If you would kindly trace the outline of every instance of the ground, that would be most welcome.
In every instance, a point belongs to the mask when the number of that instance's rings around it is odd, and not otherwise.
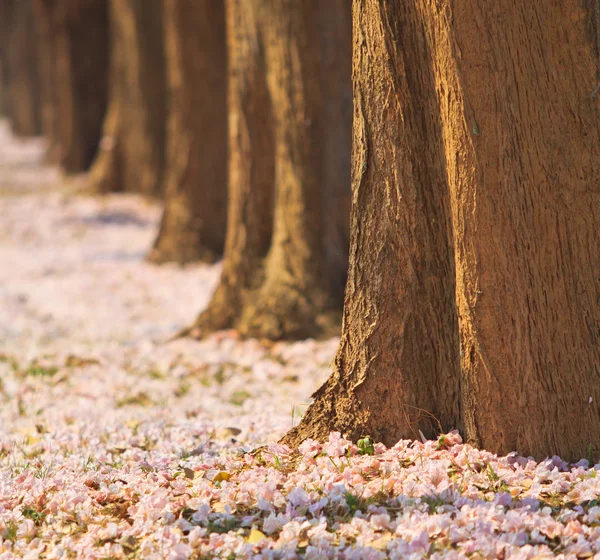
[[[43,141],[17,141],[0,122],[0,560],[16,558],[344,558],[349,559],[430,558],[600,558],[600,464],[590,469],[585,459],[572,466],[555,457],[540,463],[513,454],[502,458],[464,445],[456,432],[432,441],[402,441],[389,450],[365,437],[357,446],[334,433],[326,444],[307,441],[297,453],[275,442],[300,418],[314,389],[326,378],[338,340],[289,344],[239,340],[233,332],[223,332],[203,341],[170,338],[205,306],[219,275],[219,266],[154,266],[143,261],[158,228],[159,206],[132,195],[93,197],[81,193],[81,180],[67,180],[42,163]]]

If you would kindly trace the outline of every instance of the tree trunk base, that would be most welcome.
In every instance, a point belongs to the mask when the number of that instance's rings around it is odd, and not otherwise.
[[[318,302],[324,299],[316,292],[317,297],[313,298],[307,297],[306,292],[300,291],[292,286],[283,284],[271,287],[266,283],[254,297],[250,296],[241,315],[237,328],[242,336],[248,338],[266,338],[272,340],[293,339],[302,339],[310,337],[323,337],[331,323],[336,320],[329,315],[335,315],[339,321],[339,314],[328,313],[324,305]],[[314,296],[315,292],[311,290],[309,295]]]
[[[104,128],[104,135],[100,143],[100,149],[89,173],[89,185],[90,191],[99,194],[104,194],[123,191],[120,168],[118,131],[119,111],[113,107],[109,111],[105,119]]]
[[[220,284],[217,289],[207,308],[199,315],[193,325],[180,333],[184,336],[192,336],[193,338],[202,339],[218,331],[229,329],[234,327],[236,319],[235,310],[241,307],[239,294],[235,288],[229,287],[225,284]]]
[[[285,435],[279,442],[288,446],[293,449],[297,449],[299,445],[307,439],[311,439],[323,442],[326,441],[329,435],[333,431],[340,431],[338,425],[338,421],[333,399],[319,398],[324,394],[328,393],[336,383],[331,376],[325,384],[311,396],[315,400],[310,406],[301,422],[290,430]]]
[[[199,247],[162,247],[158,246],[151,249],[146,258],[147,262],[154,264],[176,263],[183,265],[194,262],[203,262],[209,264],[215,263],[220,257],[212,251]]]
[[[182,331],[182,335],[197,338],[204,338],[215,332],[227,329],[236,329],[242,338],[253,338],[275,340],[299,340],[309,338],[323,339],[339,336],[341,317],[340,311],[316,304],[296,289],[286,286],[266,291],[264,287],[258,291],[251,291],[243,295],[234,293],[234,288],[227,290],[222,284],[215,294],[207,309],[200,314],[193,326]]]

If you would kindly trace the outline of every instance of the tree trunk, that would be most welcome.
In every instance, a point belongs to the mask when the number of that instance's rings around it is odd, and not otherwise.
[[[109,41],[107,0],[67,0],[66,9],[59,20],[57,66],[60,78],[57,82],[59,103],[57,111],[60,131],[61,165],[68,172],[81,172],[89,168],[98,150],[101,135],[103,118],[106,111],[108,94],[108,55]]]
[[[7,70],[9,78],[9,87],[8,91],[11,122],[15,134],[25,136],[34,136],[41,133],[41,123],[39,89],[39,73],[37,55],[37,35],[34,22],[32,0],[9,0],[3,8],[8,12],[7,17],[8,28],[5,40]]]
[[[321,71],[325,114],[323,178],[321,183],[326,186],[323,198],[323,214],[324,218],[323,237],[326,273],[333,302],[337,308],[342,308],[347,277],[350,233],[350,208],[351,204],[350,189],[352,122],[351,51],[351,10],[348,0],[329,0],[319,4],[319,13],[321,40]]]
[[[57,89],[57,80],[58,76],[56,63],[57,47],[58,12],[59,4],[58,0],[33,0],[34,18],[38,40],[37,45],[38,53],[40,97],[41,126],[42,132],[48,143],[46,158],[48,162],[58,163],[60,157],[59,124],[57,109],[58,104]]]
[[[175,261],[182,263],[199,260],[212,262],[222,254],[224,245],[227,203],[227,56],[225,34],[225,12],[223,0],[166,0],[165,15],[169,115],[168,119],[165,208],[158,237],[148,259],[155,262]]]
[[[10,97],[9,90],[10,82],[9,75],[8,52],[8,42],[12,16],[11,16],[13,0],[5,0],[0,3],[0,115],[8,117],[10,114]]]
[[[501,454],[514,450],[541,458],[555,453],[571,461],[598,452],[600,392],[600,204],[600,118],[598,112],[598,14],[589,1],[587,10],[578,2],[529,3],[457,1],[444,3],[354,0],[354,111],[352,240],[342,339],[333,375],[319,391],[301,424],[284,439],[292,445],[307,437],[320,437],[335,429],[357,437],[368,434],[390,445],[402,438],[460,428],[469,442]]]
[[[228,36],[230,57],[229,126],[230,158],[228,230],[222,276],[212,301],[196,323],[196,332],[202,335],[220,328],[237,328],[242,335],[276,339],[305,337],[322,333],[329,326],[330,312],[335,299],[327,274],[341,278],[344,274],[328,262],[324,240],[325,205],[344,198],[335,185],[329,186],[323,182],[327,174],[323,159],[336,156],[343,166],[343,156],[332,155],[334,142],[327,139],[343,136],[343,125],[335,124],[330,136],[326,133],[328,113],[327,94],[342,97],[343,83],[349,89],[349,72],[337,89],[323,87],[321,77],[318,2],[288,2],[281,0],[242,2],[230,0],[228,4]],[[349,57],[350,27],[348,23],[345,49],[329,48],[329,52],[343,68],[345,55]],[[343,3],[334,3],[342,9],[336,15],[344,22]],[[329,208],[329,212],[344,213],[344,204],[339,208]],[[338,173],[343,176],[345,169],[339,168]],[[339,151],[346,146],[342,140]],[[336,248],[333,240],[328,246]]]
[[[0,51],[0,116],[8,116],[10,111],[8,97],[7,93],[9,85],[9,81],[7,65],[3,57],[3,55]]]
[[[110,29],[111,37],[110,58],[110,101],[104,122],[100,149],[91,171],[90,180],[93,189],[99,192],[110,192],[122,190],[139,192],[148,195],[157,196],[161,194],[165,152],[166,105],[165,96],[166,87],[163,32],[163,0],[110,0]]]
[[[42,45],[40,49],[43,128],[50,141],[52,152],[57,155],[59,163],[67,173],[76,173],[88,170],[98,149],[108,93],[108,11],[107,0],[36,0],[38,20]]]

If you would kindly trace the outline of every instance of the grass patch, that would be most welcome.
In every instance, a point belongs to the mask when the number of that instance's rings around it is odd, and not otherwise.
[[[51,378],[58,372],[58,368],[54,366],[44,366],[37,364],[33,364],[19,374],[23,377],[28,377]]]
[[[116,400],[115,404],[117,408],[121,408],[127,406],[137,405],[138,406],[147,407],[151,406],[155,403],[146,392],[141,392],[136,394],[126,396],[120,399]]]
[[[251,394],[244,390],[240,390],[242,391],[237,391],[233,392],[230,398],[231,403],[236,406],[242,406],[246,400],[250,398]]]
[[[234,531],[240,528],[241,521],[235,518],[219,518],[221,519],[209,520],[207,526],[207,530],[208,534],[213,533],[223,534],[232,531]]]
[[[46,513],[39,511],[34,508],[25,506],[20,510],[24,517],[32,520],[37,527],[41,526],[45,520],[46,516]]]
[[[8,541],[12,542],[16,542],[17,538],[18,527],[16,522],[13,520],[7,521],[4,531],[3,538]]]
[[[87,358],[74,355],[68,355],[65,361],[65,366],[71,368],[80,368],[89,366],[94,365],[98,365],[101,363],[97,359],[93,358]]]
[[[148,375],[151,379],[159,380],[163,380],[167,378],[167,376],[160,371],[155,369],[149,372]]]
[[[429,515],[437,513],[440,507],[447,504],[445,500],[438,496],[434,495],[430,496],[421,496],[420,498],[421,502],[427,505]]]
[[[188,394],[191,388],[191,387],[190,383],[183,381],[181,381],[178,385],[177,389],[175,389],[174,394],[177,398],[179,398],[183,397]]]

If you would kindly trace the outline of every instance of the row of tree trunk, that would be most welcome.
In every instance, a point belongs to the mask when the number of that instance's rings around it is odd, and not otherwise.
[[[0,5],[0,97],[3,113],[9,115],[14,133],[23,136],[45,135],[48,140],[48,158],[70,173],[85,171],[94,159],[100,139],[100,132],[105,112],[108,75],[107,58],[108,32],[106,0],[1,0]]]
[[[349,168],[351,112],[350,75],[350,11],[347,2],[335,0],[325,4],[316,0],[301,2],[282,2],[278,0],[254,0],[246,2],[231,1],[227,4],[229,71],[229,218],[222,275],[212,301],[196,322],[195,329],[200,333],[226,328],[235,328],[244,335],[271,338],[300,338],[330,331],[338,325],[347,265],[349,194]]]
[[[31,1],[3,0],[0,4],[0,28],[1,92],[2,112],[10,114],[13,131],[18,135],[27,136],[39,135],[42,131],[40,103],[40,83],[38,53],[39,43],[35,28],[33,7]]]
[[[351,248],[342,337],[332,376],[318,392],[302,422],[284,441],[295,445],[307,437],[324,438],[335,429],[357,438],[367,435],[391,445],[403,438],[432,437],[458,427],[468,442],[502,454],[514,451],[540,459],[556,454],[567,460],[600,458],[600,50],[600,4],[575,0],[548,3],[468,0],[442,1],[354,0],[353,17],[354,128],[353,133]]]
[[[540,457],[559,453],[564,459],[598,458],[600,447],[600,86],[600,9],[597,1],[529,2],[353,0],[352,34],[347,0],[226,0],[119,0],[39,1],[39,11],[31,11],[28,0],[2,0],[0,22],[17,22],[1,32],[2,102],[20,133],[52,132],[61,151],[67,144],[56,102],[34,103],[38,90],[48,99],[62,90],[52,82],[72,73],[71,85],[86,75],[79,57],[85,50],[68,21],[93,29],[92,21],[76,19],[105,6],[110,62],[105,89],[108,105],[90,178],[99,191],[134,191],[167,197],[160,233],[150,258],[156,261],[214,260],[224,250],[222,277],[211,302],[190,330],[200,334],[232,327],[249,336],[291,338],[327,333],[343,296],[350,247],[342,336],[333,374],[319,391],[301,424],[284,438],[293,445],[308,437],[325,438],[331,429],[358,437],[369,435],[388,444],[459,428],[468,442],[502,453],[514,450]],[[40,24],[38,38],[55,56],[35,62],[35,41],[23,42],[38,12],[62,5],[49,29]],[[352,190],[349,194],[350,114],[353,108]],[[350,89],[350,36],[352,35],[353,93]],[[349,244],[348,213],[352,201]]]
[[[91,190],[102,193],[130,191],[164,199],[165,206],[158,236],[148,256],[152,262],[214,261],[224,255],[222,278],[211,303],[190,331],[204,335],[223,328],[236,328],[244,335],[281,339],[330,334],[338,329],[348,261],[350,190],[350,150],[352,107],[350,75],[351,45],[351,5],[345,0],[295,2],[251,0],[26,0],[1,0],[10,11],[11,30],[27,39],[32,61],[21,58],[14,66],[40,83],[21,87],[29,95],[40,92],[37,101],[20,95],[18,76],[9,63],[10,97],[36,113],[39,123],[27,133],[43,133],[49,141],[49,158],[71,174],[88,170]],[[2,42],[22,58],[26,51],[15,37]],[[16,107],[10,109],[16,133],[25,133],[17,127]]]

